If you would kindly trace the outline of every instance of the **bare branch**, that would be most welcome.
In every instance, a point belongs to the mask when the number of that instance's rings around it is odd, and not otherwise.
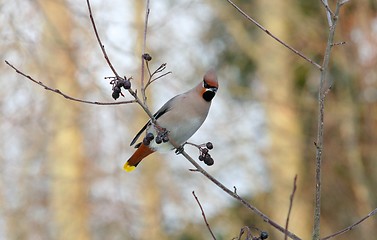
[[[328,0],[321,0],[321,1],[324,6],[326,10],[326,14],[329,26],[330,28],[333,24],[332,19],[334,16],[334,14],[328,5]]]
[[[341,1],[340,2],[340,6],[341,6],[345,4],[351,0],[343,0]]]
[[[229,195],[237,200],[246,207],[260,217],[267,223],[269,224],[276,229],[284,234],[287,234],[289,238],[296,240],[300,240],[301,238],[289,231],[272,220],[266,215],[259,210],[254,206],[249,203],[237,194],[226,187],[206,171],[189,155],[183,150],[182,149],[181,154],[198,170],[196,171],[202,174],[221,189]],[[169,140],[172,145],[176,148],[180,148],[179,147],[171,138]]]
[[[118,79],[122,79],[119,74],[118,74],[110,61],[105,49],[104,45],[103,45],[98,33],[91,9],[90,1],[89,0],[85,1],[87,2],[88,9],[91,21],[96,37],[101,49],[105,59],[108,65],[116,77]]]
[[[327,93],[329,89],[330,84],[326,84],[328,80],[327,77],[329,69],[328,69],[331,52],[333,46],[334,40],[334,36],[336,27],[339,17],[339,12],[342,5],[342,1],[338,0],[337,3],[335,13],[333,19],[333,23],[330,28],[329,37],[328,35],[327,45],[324,56],[323,63],[321,68],[321,72],[319,88],[318,97],[318,110],[319,108],[318,121],[316,147],[316,162],[315,185],[315,198],[314,217],[313,232],[312,239],[316,240],[320,238],[320,218],[321,196],[321,182],[322,160],[323,147],[324,125],[324,114],[325,98]]]
[[[337,42],[332,44],[332,46],[336,46],[343,45],[347,44],[347,42],[343,41],[341,42]]]
[[[297,187],[296,183],[297,179],[297,175],[295,175],[294,180],[292,192],[290,196],[290,201],[289,208],[286,221],[285,229],[287,232],[288,228],[290,215],[293,204],[293,201],[294,197]],[[284,239],[287,240],[287,235],[286,233]]]
[[[268,35],[287,48],[293,52],[297,55],[304,59],[319,69],[322,69],[321,65],[320,65],[304,55],[304,54],[290,46],[286,43],[284,42],[274,35],[268,30],[262,26],[262,25],[252,18],[247,14],[231,0],[225,0],[228,2],[240,13],[251,22],[256,25],[256,26],[262,30]]]
[[[171,71],[167,72],[155,77],[155,75],[156,75],[162,72],[166,69],[166,63],[161,64],[153,73],[150,71],[149,64],[149,60],[145,60],[149,76],[147,83],[145,84],[144,91],[146,91],[146,90],[150,84],[159,79],[167,75],[172,73]]]
[[[241,240],[242,235],[246,232],[246,239],[244,240],[252,240],[253,238],[253,236],[251,230],[248,226],[245,226],[241,228],[239,236],[237,240]]]
[[[194,197],[200,208],[203,218],[210,233],[213,239],[216,240],[216,238],[213,233],[207,220],[203,209],[200,202],[195,194],[195,193],[193,190],[192,193]]]
[[[146,47],[147,35],[148,24],[150,9],[149,4],[150,6],[150,0],[147,0],[146,3],[146,10],[145,17],[144,32],[143,39],[142,52],[141,61],[142,59],[141,66],[141,89],[143,101],[144,105],[146,102],[146,96],[145,91],[146,87],[144,85],[144,72],[145,66],[144,55],[146,51]]]
[[[83,100],[78,98],[72,97],[57,89],[52,88],[44,84],[43,82],[35,80],[35,79],[19,70],[14,66],[7,61],[5,59],[5,63],[12,68],[19,74],[37,84],[41,86],[46,90],[51,91],[60,95],[69,100],[78,102],[82,103],[98,105],[113,105],[126,104],[138,102],[135,100],[124,101],[114,102],[103,102],[93,101]]]
[[[377,214],[377,208],[375,209],[367,215],[356,222],[348,227],[337,232],[326,237],[320,239],[322,240],[326,240],[340,235],[346,232],[351,230],[356,227],[363,222],[368,219],[368,218],[373,216]]]

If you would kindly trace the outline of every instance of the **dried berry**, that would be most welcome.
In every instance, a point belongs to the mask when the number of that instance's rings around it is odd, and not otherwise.
[[[150,141],[146,136],[143,140],[143,144],[147,146],[150,144]]]
[[[169,141],[169,139],[167,135],[164,135],[162,138],[163,142],[165,143]]]
[[[120,88],[124,86],[124,81],[126,80],[120,79],[122,80],[118,80],[116,83],[115,87],[113,88],[119,88],[120,91]]]
[[[146,53],[142,55],[143,59],[147,61],[151,61],[152,60],[152,56],[151,58],[150,54]]]
[[[213,149],[213,144],[211,142],[207,142],[206,145],[206,146],[209,150]]]
[[[119,92],[117,91],[113,91],[112,96],[114,99],[114,100],[118,99],[120,95],[120,90]]]
[[[149,140],[150,141],[154,139],[154,137],[153,133],[147,133],[145,138]]]
[[[260,233],[260,239],[265,240],[263,239],[267,239],[269,235],[268,234],[267,232],[263,231]]]
[[[204,160],[205,164],[207,164],[209,166],[213,165],[214,163],[213,157],[212,159],[209,154],[207,154]]]
[[[129,79],[125,80],[124,79],[123,86],[126,90],[131,88],[131,83]]]
[[[160,135],[159,135],[155,138],[155,142],[158,144],[161,144],[162,143],[162,139]]]
[[[116,86],[113,88],[114,93],[115,92],[116,92],[120,93],[121,91],[120,87]]]

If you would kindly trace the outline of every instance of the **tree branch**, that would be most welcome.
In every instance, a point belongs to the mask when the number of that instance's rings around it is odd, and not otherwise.
[[[294,197],[297,187],[296,183],[297,179],[297,173],[294,178],[293,187],[292,192],[290,196],[290,202],[287,216],[285,228],[286,232],[288,229],[289,221],[291,210],[293,205],[293,201]],[[284,239],[287,240],[287,235],[286,233]]]
[[[276,229],[285,234],[292,239],[296,240],[300,240],[302,238],[300,238],[293,233],[287,230],[272,220],[270,218],[255,207],[249,203],[241,197],[235,192],[232,191],[226,187],[206,171],[190,156],[183,150],[182,149],[181,154],[198,170],[196,171],[202,174],[217,186],[229,195],[237,200],[246,207],[257,215],[263,219],[263,221],[269,224]],[[171,138],[169,140],[175,148],[178,148],[179,146],[173,142]]]
[[[320,65],[304,55],[304,54],[290,46],[274,35],[268,30],[255,20],[252,18],[247,14],[231,0],[225,0],[229,3],[240,13],[251,22],[254,24],[268,35],[281,44],[285,47],[292,51],[294,53],[307,61],[319,69],[322,69],[321,65]]]
[[[213,233],[207,220],[203,209],[194,191],[192,191],[192,193],[194,197],[200,208],[203,218],[210,233],[213,239],[216,240],[216,238]]]
[[[90,1],[88,0],[86,0],[88,8],[90,18],[96,37],[102,51],[104,57],[108,65],[116,77],[117,79],[121,79],[120,75],[117,73],[110,60],[109,59],[104,46],[102,43],[98,33],[91,9]]]
[[[334,14],[328,5],[328,0],[321,0],[321,2],[324,6],[326,10],[326,14],[329,26],[330,28],[333,24],[332,19],[334,15]]]
[[[78,98],[72,97],[68,95],[61,91],[62,90],[52,88],[44,84],[43,82],[35,80],[35,79],[19,70],[14,66],[6,60],[5,59],[5,63],[12,68],[19,74],[37,84],[43,87],[44,89],[58,94],[69,100],[82,103],[97,105],[113,105],[126,104],[138,102],[135,100],[124,101],[114,102],[103,102],[93,101],[83,100]]]
[[[141,89],[143,102],[145,105],[147,97],[146,99],[144,81],[144,75],[145,65],[144,56],[146,49],[147,34],[148,24],[150,9],[149,4],[150,6],[150,0],[146,0],[146,1],[145,22],[144,27],[143,41],[141,58],[142,62],[141,63]]]
[[[111,69],[116,77],[116,79],[123,79],[116,71],[111,62],[104,47],[97,31],[96,25],[93,18],[91,9],[90,2],[91,1],[87,0],[87,3],[91,21],[97,40],[98,44],[99,44],[105,59],[108,65]],[[147,105],[145,103],[145,92],[144,92],[143,97],[143,101],[137,96],[137,92],[129,88],[128,90],[130,94],[135,98],[134,102],[137,102],[143,109],[148,115],[153,123],[155,123],[155,120]],[[146,38],[147,32],[147,27],[149,12],[149,0],[147,0],[146,15],[145,25],[144,32],[143,51],[145,51]],[[144,61],[142,58],[142,72],[141,81],[143,85],[144,71]],[[144,87],[142,87],[142,93],[143,91]]]
[[[348,227],[337,232],[326,237],[322,238],[320,239],[322,240],[326,240],[335,237],[344,233],[351,230],[360,224],[364,221],[368,219],[368,218],[377,214],[377,208],[375,209],[367,215],[356,222]]]
[[[320,218],[321,196],[321,182],[322,160],[323,147],[324,125],[324,112],[325,98],[327,93],[329,89],[328,85],[329,86],[327,77],[329,69],[328,69],[331,52],[333,46],[334,40],[334,36],[337,24],[339,17],[339,11],[341,6],[343,5],[341,0],[337,0],[336,10],[333,19],[333,23],[330,28],[328,39],[322,66],[321,69],[320,82],[318,96],[318,106],[319,112],[318,116],[317,139],[315,144],[316,146],[316,158],[315,189],[315,196],[314,219],[312,239],[317,240],[320,238]]]

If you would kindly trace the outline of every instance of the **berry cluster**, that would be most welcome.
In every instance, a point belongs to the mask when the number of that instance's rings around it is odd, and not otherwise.
[[[143,140],[143,144],[147,146],[151,144],[149,143],[154,139],[157,144],[161,144],[163,141],[164,143],[169,141],[168,134],[168,130],[167,132],[164,128],[163,131],[158,132],[158,133],[155,139],[153,133],[147,133]]]
[[[159,131],[156,137],[155,141],[157,144],[161,144],[163,142],[165,143],[169,141],[168,133],[169,132],[165,130],[167,129],[162,129],[162,131]]]
[[[154,135],[151,133],[147,133],[143,140],[143,144],[147,146],[148,146],[153,139],[154,139]]]
[[[209,153],[209,150],[213,149],[213,144],[211,142],[207,142],[205,145],[205,147],[200,147],[199,150],[200,151],[199,160],[202,161],[209,166],[213,165],[214,164],[214,160],[213,159]]]
[[[126,79],[120,79],[112,81],[111,84],[113,84],[113,90],[112,97],[116,100],[120,95],[124,96],[123,95],[121,91],[122,86],[126,90],[131,88],[131,84],[130,80],[125,78]]]

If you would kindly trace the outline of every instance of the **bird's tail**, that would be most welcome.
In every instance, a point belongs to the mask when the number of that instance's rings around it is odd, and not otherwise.
[[[129,172],[133,171],[138,164],[146,157],[155,151],[142,143],[135,152],[124,165],[123,169],[128,172]]]

